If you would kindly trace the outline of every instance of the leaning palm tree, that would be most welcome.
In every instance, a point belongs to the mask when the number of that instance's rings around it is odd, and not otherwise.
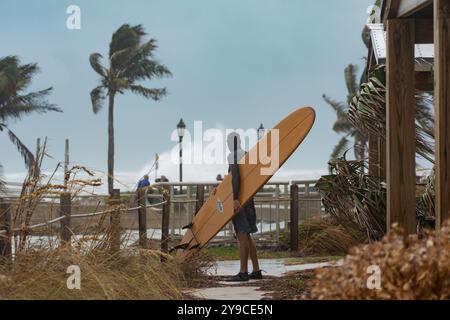
[[[157,101],[166,95],[166,88],[148,88],[138,84],[140,81],[172,75],[169,69],[154,59],[154,52],[157,47],[155,38],[144,41],[145,32],[141,25],[133,26],[124,23],[113,35],[109,50],[109,65],[105,66],[101,64],[102,55],[98,53],[94,53],[90,55],[90,63],[95,72],[100,76],[100,85],[93,89],[91,93],[91,98],[93,111],[96,115],[101,109],[103,100],[108,96],[108,191],[110,195],[112,194],[114,179],[114,104],[116,94],[122,94],[128,90],[143,97]]]
[[[46,98],[51,92],[53,88],[49,88],[35,92],[25,92],[31,82],[33,77],[39,70],[36,63],[21,65],[17,56],[8,56],[0,59],[0,131],[6,131],[10,139],[21,154],[27,167],[30,169],[34,163],[34,155],[9,127],[10,121],[18,120],[27,115],[34,113],[46,113],[52,111],[62,112],[59,108],[54,105],[49,103]]]
[[[357,66],[350,64],[345,70],[345,80],[347,88],[347,99],[346,103],[337,101],[323,94],[324,101],[331,106],[336,113],[337,119],[333,126],[333,130],[337,133],[343,135],[341,139],[335,147],[330,157],[331,160],[335,160],[341,157],[348,148],[351,139],[353,139],[353,147],[356,160],[363,160],[365,156],[367,148],[368,139],[364,132],[355,127],[349,120],[348,113],[349,104],[354,96],[359,92],[359,84],[356,79]]]

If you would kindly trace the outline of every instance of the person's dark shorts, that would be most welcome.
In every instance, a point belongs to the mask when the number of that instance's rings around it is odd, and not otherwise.
[[[239,213],[234,217],[232,221],[236,234],[240,233],[244,233],[251,234],[258,232],[257,225],[256,210],[253,201],[250,201],[247,205],[243,207]]]

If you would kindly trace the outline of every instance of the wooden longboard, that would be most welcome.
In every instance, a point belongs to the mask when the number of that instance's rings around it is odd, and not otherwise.
[[[240,192],[239,199],[242,206],[246,204],[268,181],[276,171],[266,170],[270,167],[269,160],[278,153],[278,170],[298,147],[311,130],[315,120],[315,110],[306,106],[295,111],[284,119],[270,131],[248,152],[244,158],[239,161],[240,183]],[[234,218],[232,183],[232,178],[229,173],[217,188],[216,193],[209,198],[193,219],[177,250],[176,260],[181,263],[194,253],[202,248],[226,226]],[[264,151],[265,157],[258,156],[260,146]],[[249,161],[256,158],[258,161]],[[270,172],[261,172],[262,169]]]

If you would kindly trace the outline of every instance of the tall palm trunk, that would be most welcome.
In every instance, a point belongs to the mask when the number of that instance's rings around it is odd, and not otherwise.
[[[112,195],[114,186],[114,129],[114,98],[115,94],[112,92],[110,92],[109,97],[108,120],[108,191],[110,196]]]

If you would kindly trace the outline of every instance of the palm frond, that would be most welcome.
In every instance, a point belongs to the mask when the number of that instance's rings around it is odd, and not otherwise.
[[[102,86],[98,86],[91,91],[90,95],[91,97],[92,109],[94,113],[94,114],[98,114],[98,113],[101,109],[103,105],[103,102],[105,98],[105,93],[104,95],[105,88]]]
[[[362,85],[359,93],[352,99],[349,109],[349,120],[359,131],[386,139],[386,81],[385,66],[381,65],[372,70],[367,83]],[[432,111],[433,107],[433,100],[431,95],[419,92],[416,95],[416,134],[417,152],[419,156],[434,164],[434,123]]]
[[[98,73],[99,75],[103,77],[107,77],[107,72],[106,68],[102,65],[100,60],[104,57],[100,54],[98,53],[94,53],[90,55],[89,60],[90,64],[94,71]]]
[[[343,137],[334,148],[332,154],[330,155],[330,159],[333,160],[335,160],[341,157],[348,148],[349,142],[347,138],[345,137]]]
[[[351,64],[346,67],[344,72],[345,74],[345,81],[348,92],[348,97],[349,97],[348,101],[358,92],[359,88],[359,86],[356,79],[356,75],[358,68],[359,67],[356,65]]]
[[[325,102],[333,108],[338,114],[338,118],[339,116],[339,115],[345,113],[345,105],[341,102],[335,100],[331,98],[324,94],[322,96]]]
[[[346,228],[352,229],[356,227],[367,235],[367,240],[372,241],[380,240],[386,231],[386,190],[383,184],[380,184],[378,179],[365,175],[366,169],[364,165],[364,161],[346,161],[345,152],[343,157],[330,162],[330,175],[321,177],[316,186],[322,197],[326,212],[339,224]]]
[[[160,100],[161,98],[167,94],[167,92],[166,88],[157,89],[153,88],[148,88],[138,85],[130,85],[129,88],[132,92],[141,95],[146,98],[155,100],[156,101]]]
[[[24,160],[25,164],[29,169],[33,167],[34,163],[34,156],[33,154],[12,131],[8,128],[6,128],[8,132],[8,135],[12,143],[15,145],[22,156]]]
[[[48,112],[63,112],[60,108],[53,104],[51,104],[44,98],[52,91],[52,87],[47,89],[36,92],[29,93],[25,95],[13,97],[7,104],[0,106],[0,120],[6,122],[10,119],[21,119],[23,116],[28,115],[33,113],[44,114]]]
[[[111,61],[111,59],[115,53],[129,48],[134,48],[138,46],[141,42],[142,37],[146,35],[143,29],[142,25],[131,26],[128,24],[124,24],[113,34],[112,39],[110,45],[109,57]],[[117,56],[112,67],[120,66],[123,65],[124,61],[120,61]]]

